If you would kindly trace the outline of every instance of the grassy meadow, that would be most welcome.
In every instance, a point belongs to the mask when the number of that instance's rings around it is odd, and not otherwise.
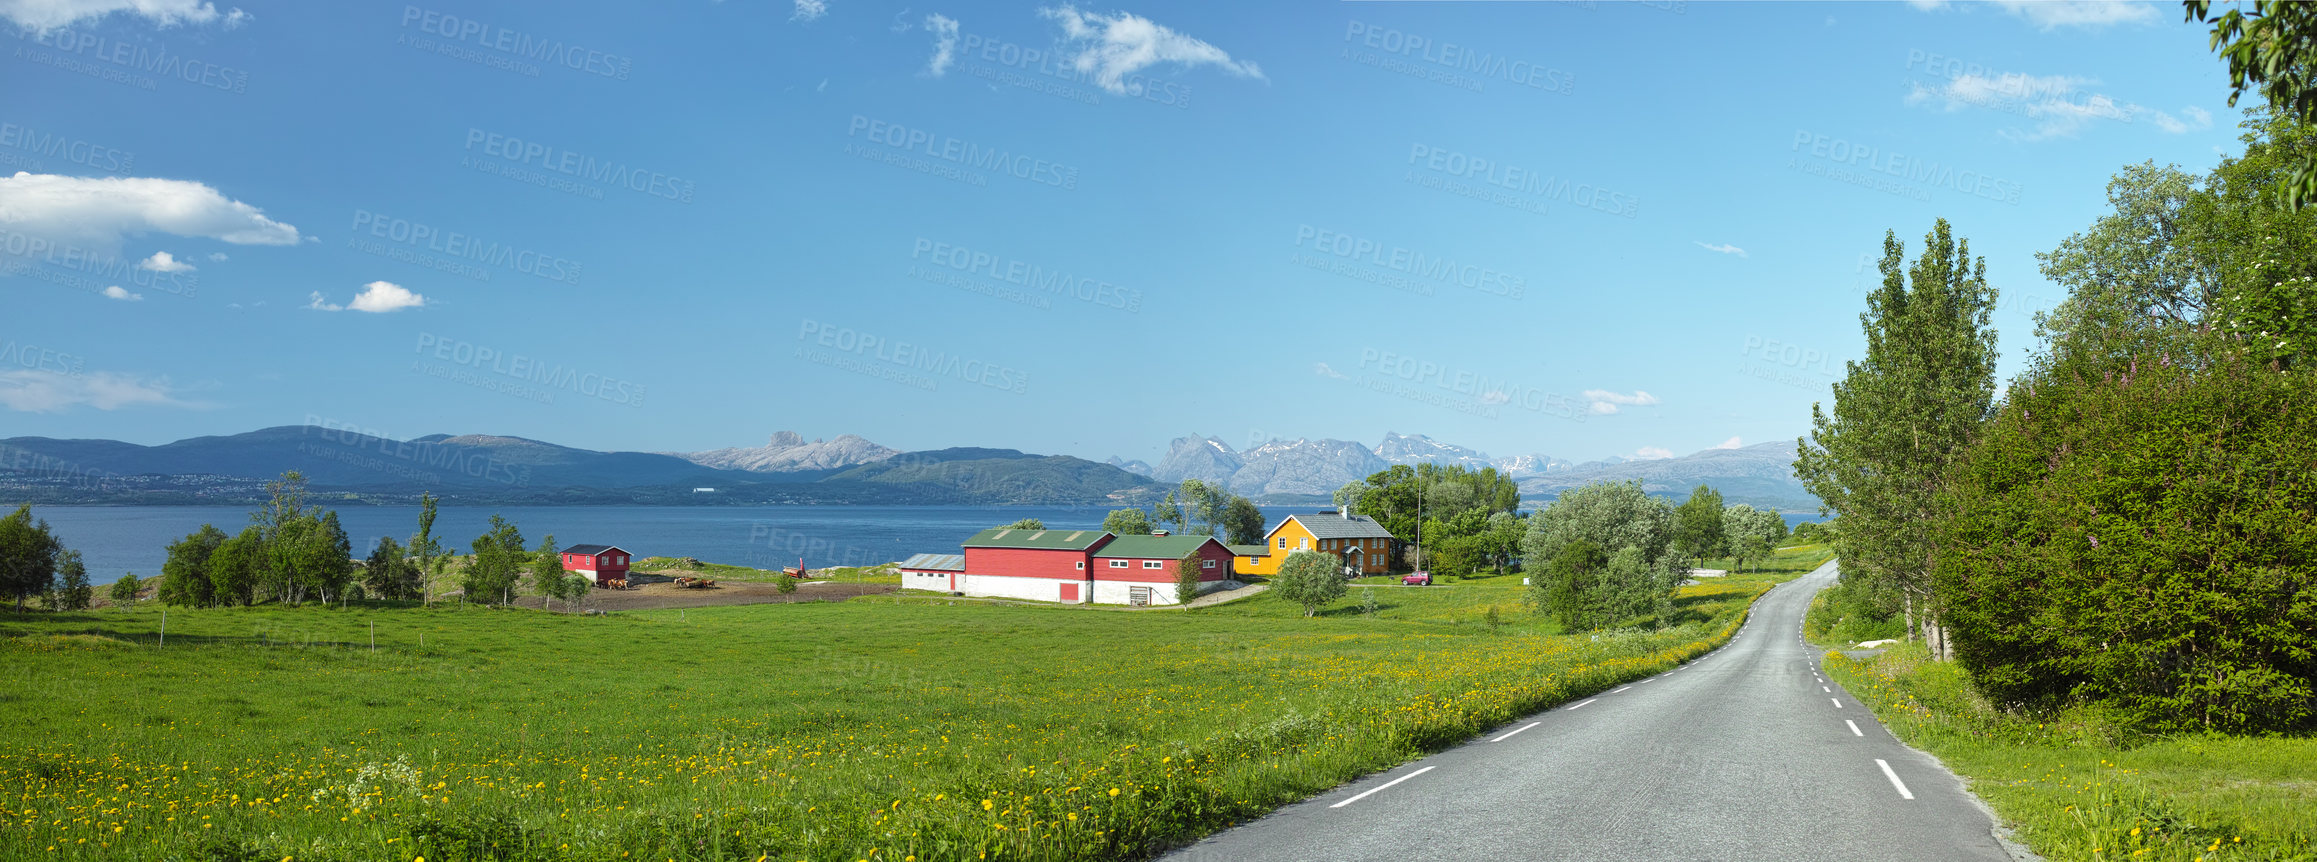
[[[1682,591],[1673,628],[1565,636],[1522,608],[1518,575],[1429,588],[1377,588],[1377,611],[1364,613],[1359,588],[1315,619],[1268,596],[1191,611],[1016,607],[914,596],[581,616],[438,603],[436,607],[169,609],[163,646],[160,607],[0,616],[0,710],[19,731],[0,743],[0,859],[396,860],[523,859],[1115,859],[1150,855],[1535,710],[1675,666],[1726,640],[1760,591],[1815,564],[1808,549],[1789,556],[1786,571],[1719,579]]]
[[[1862,662],[1829,651],[1823,667],[1902,739],[1939,757],[2003,818],[2030,848],[2050,860],[2152,860],[2186,862],[2317,860],[2317,739],[2211,735],[2141,736],[2087,709],[2046,716],[2016,715],[1994,709],[1975,693],[1958,664],[1932,661],[1920,644],[1905,644]]]

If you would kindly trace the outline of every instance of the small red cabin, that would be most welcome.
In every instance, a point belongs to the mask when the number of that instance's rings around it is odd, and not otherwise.
[[[572,573],[582,575],[597,583],[609,580],[626,580],[631,562],[629,552],[615,546],[595,544],[580,544],[561,550],[564,569]]]

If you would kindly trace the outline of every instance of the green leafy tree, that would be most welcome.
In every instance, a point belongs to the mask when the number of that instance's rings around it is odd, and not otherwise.
[[[421,575],[416,564],[408,557],[402,545],[390,536],[382,536],[366,560],[364,567],[364,584],[366,592],[373,598],[387,600],[410,600],[420,598],[422,591]]]
[[[45,520],[35,520],[27,503],[5,518],[0,518],[0,592],[15,599],[17,613],[23,612],[27,599],[47,595],[53,588],[61,545],[50,532]]]
[[[1361,605],[1363,616],[1373,616],[1378,609],[1378,603],[1375,592],[1372,586],[1363,588],[1361,598]]]
[[[204,524],[199,530],[170,545],[157,590],[159,600],[171,605],[203,607],[218,603],[210,563],[212,555],[228,538],[227,534],[210,524]]]
[[[1042,520],[1035,518],[1023,518],[1009,524],[1001,525],[1000,529],[1030,530],[1034,531],[1047,529]]]
[[[1225,539],[1226,544],[1253,545],[1262,543],[1267,533],[1267,521],[1260,509],[1252,500],[1242,496],[1232,495],[1224,515]]]
[[[1153,531],[1151,520],[1144,510],[1137,508],[1112,510],[1106,516],[1102,524],[1102,529],[1120,536],[1141,535],[1150,535]]]
[[[86,611],[93,603],[94,593],[80,551],[65,549],[58,552],[58,587],[55,592],[54,611]]]
[[[2004,408],[1960,463],[1940,502],[1943,519],[1935,570],[1958,661],[1981,692],[1998,706],[2044,710],[2090,701],[2152,731],[2303,732],[2317,725],[2317,655],[2311,648],[2317,620],[2310,561],[2317,558],[2317,490],[2308,465],[2317,464],[2317,371],[2284,372],[2251,363],[2178,359],[2195,347],[2190,333],[2168,361],[2143,360],[2115,372],[2058,361],[2040,364],[2009,388]]]
[[[1997,293],[1986,281],[1984,261],[1970,258],[1967,241],[1955,239],[1942,218],[1927,236],[1922,256],[1906,267],[1903,246],[1887,232],[1881,261],[1882,285],[1869,296],[1861,321],[1867,339],[1864,358],[1847,363],[1847,376],[1834,384],[1832,414],[1814,404],[1812,436],[1799,442],[1795,474],[1846,525],[1836,545],[1845,577],[1885,579],[1901,594],[1911,638],[1918,631],[1929,639],[1935,655],[1948,653],[1937,623],[1940,607],[1931,576],[1936,520],[1933,502],[1949,467],[1974,437],[1993,406],[1996,333],[1988,324]]]
[[[1598,549],[1636,547],[1653,566],[1671,555],[1675,528],[1673,509],[1664,501],[1648,496],[1638,481],[1596,483],[1565,491],[1549,505],[1527,519],[1527,531],[1521,542],[1521,553],[1528,568],[1543,567],[1559,556],[1563,545],[1583,538]]]
[[[1187,522],[1183,503],[1179,502],[1174,491],[1170,490],[1153,506],[1152,520],[1161,525],[1171,525],[1175,532],[1183,532]]]
[[[258,589],[265,577],[268,564],[261,527],[252,525],[235,535],[220,542],[206,560],[212,588],[212,600],[219,604],[248,606],[256,603]]]
[[[343,528],[336,512],[325,510],[316,517],[310,517],[301,537],[298,553],[298,589],[301,596],[316,596],[325,601],[342,600],[353,579],[354,565],[350,539]]]
[[[1348,584],[1339,572],[1340,561],[1332,555],[1315,551],[1296,551],[1290,553],[1271,582],[1269,591],[1283,599],[1301,606],[1307,617],[1315,615],[1318,609],[1343,597],[1348,591]]]
[[[1578,538],[1559,545],[1542,568],[1541,575],[1534,578],[1529,591],[1529,603],[1533,609],[1556,618],[1565,632],[1586,631],[1601,628],[1608,624],[1614,612],[1608,603],[1604,580],[1609,557],[1589,539]]]
[[[548,600],[569,598],[570,580],[563,565],[559,548],[552,534],[548,534],[542,541],[534,556],[531,568],[534,591]]]
[[[1786,528],[1783,518],[1775,511],[1758,509],[1746,504],[1736,504],[1724,510],[1725,545],[1736,558],[1739,566],[1743,568],[1748,560],[1759,561],[1766,560],[1778,541],[1786,537]]]
[[[2257,89],[2275,111],[2305,124],[2317,124],[2317,4],[2279,0],[2254,0],[2252,14],[2247,15],[2241,6],[2212,17],[2210,0],[2183,0],[2188,22],[2211,24],[2210,47],[2225,59],[2231,80],[2230,107],[2249,89]],[[2317,154],[2307,154],[2297,161],[2288,177],[2274,188],[2281,204],[2288,209],[2300,209],[2317,200]]]
[[[123,577],[117,580],[111,587],[109,593],[110,600],[117,606],[126,606],[134,604],[137,600],[137,596],[143,587],[143,583],[132,573],[124,573]]]
[[[511,600],[513,591],[522,573],[524,565],[531,557],[516,526],[494,513],[487,532],[473,540],[470,546],[473,553],[461,584],[468,602],[480,603],[495,599],[503,604]]]
[[[1334,498],[1340,505],[1352,505],[1356,513],[1371,516],[1395,536],[1412,541],[1418,539],[1419,529],[1432,519],[1451,520],[1467,511],[1478,509],[1484,518],[1491,513],[1517,511],[1520,493],[1516,481],[1488,466],[1476,471],[1461,465],[1398,464],[1335,491]]]
[[[1675,510],[1675,547],[1682,556],[1701,565],[1706,557],[1719,556],[1727,552],[1728,543],[1725,533],[1723,498],[1720,493],[1702,484],[1692,491],[1692,495]]]
[[[1175,568],[1175,590],[1177,603],[1187,604],[1200,594],[1203,558],[1195,551],[1177,561]]]
[[[416,563],[421,580],[421,594],[430,607],[433,596],[433,584],[443,573],[448,561],[449,553],[440,541],[433,536],[432,527],[436,519],[438,498],[426,492],[421,498],[418,531],[409,542],[408,551]]]

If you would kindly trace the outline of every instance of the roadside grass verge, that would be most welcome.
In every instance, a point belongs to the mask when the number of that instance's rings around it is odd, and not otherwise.
[[[577,616],[478,607],[169,609],[167,647],[154,647],[162,609],[0,616],[0,703],[23,732],[0,742],[0,858],[343,860],[987,859],[1077,860],[1142,858],[1480,733],[1516,717],[1674,667],[1727,641],[1763,583],[1721,580],[1685,589],[1676,602],[1687,623],[1664,631],[1563,635],[1518,608],[1519,586],[1395,591],[1390,610],[1363,616],[1353,599],[1312,620],[1287,601],[1255,600],[1165,615],[927,602],[782,604]],[[1499,626],[1484,623],[1488,604],[1500,605]]]
[[[2308,737],[2142,736],[2086,707],[2048,716],[2022,716],[1994,709],[1974,691],[1960,665],[1930,660],[1924,647],[1909,642],[1862,662],[1830,650],[1823,668],[1905,742],[1936,755],[1994,809],[2032,850],[2051,860],[2159,860],[2177,862],[2256,860],[2317,860],[2317,740]]]

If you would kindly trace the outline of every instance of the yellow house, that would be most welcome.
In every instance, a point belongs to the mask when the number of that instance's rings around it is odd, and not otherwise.
[[[1395,537],[1373,518],[1336,510],[1308,515],[1290,515],[1267,534],[1262,556],[1251,556],[1256,547],[1232,546],[1236,556],[1235,569],[1239,573],[1268,576],[1276,575],[1287,556],[1296,551],[1317,551],[1343,557],[1363,574],[1381,574],[1388,571]]]

